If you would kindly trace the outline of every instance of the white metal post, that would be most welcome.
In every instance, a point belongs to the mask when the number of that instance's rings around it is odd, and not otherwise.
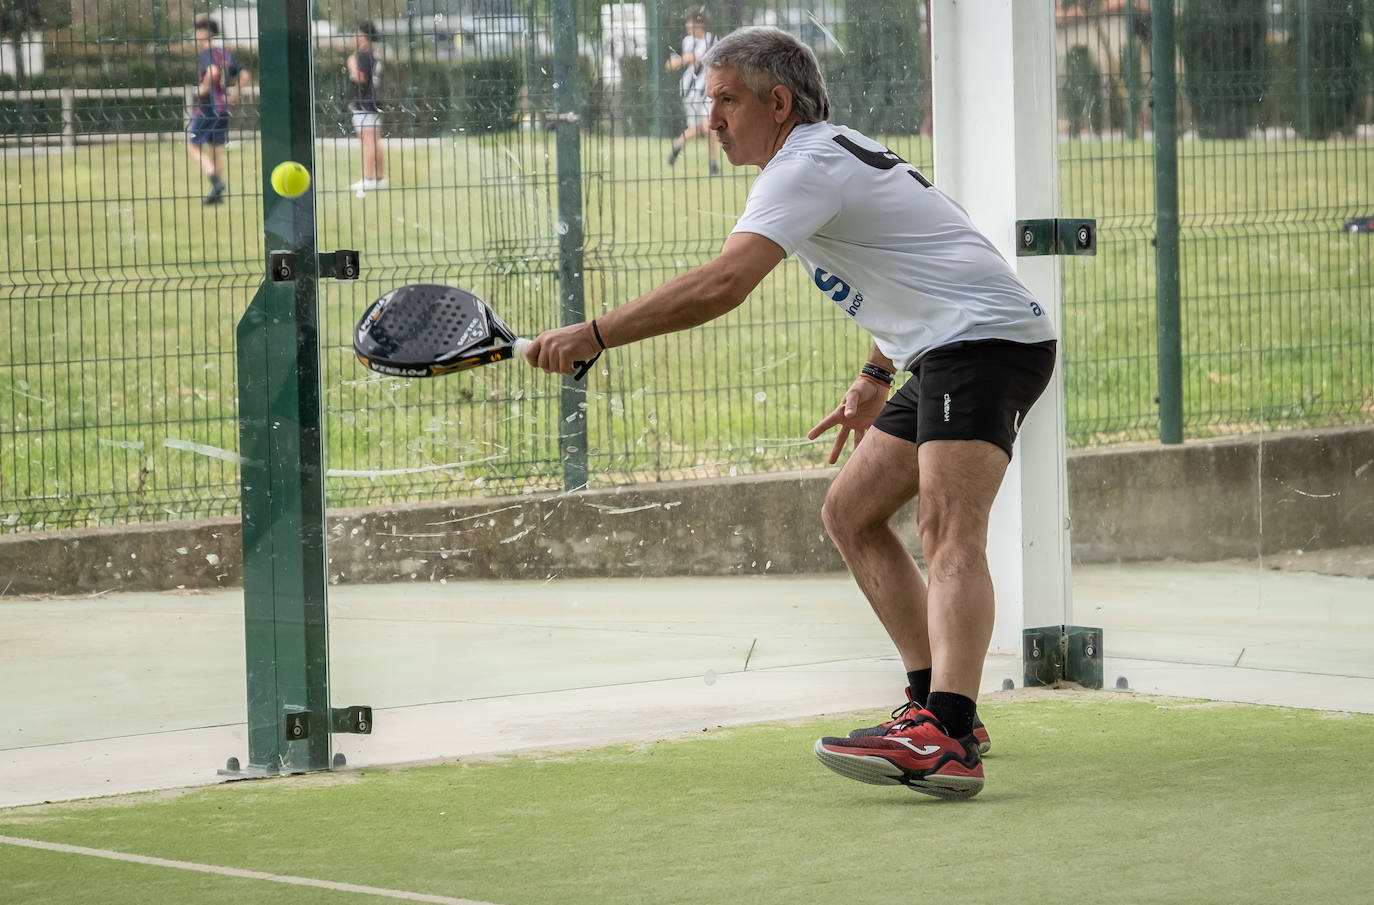
[[[1054,0],[932,0],[932,47],[935,184],[966,208],[973,222],[1016,267],[1021,277],[1060,328],[1060,266],[1056,257],[1016,257],[1016,220],[1058,216],[1057,137]],[[1015,455],[994,508],[989,533],[989,559],[997,596],[997,618],[991,649],[1008,653],[1020,652],[1022,628],[1071,623],[1070,562],[1062,370],[1058,367],[1053,381],[1022,426]]]

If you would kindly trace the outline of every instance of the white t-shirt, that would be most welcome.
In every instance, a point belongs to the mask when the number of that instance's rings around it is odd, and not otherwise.
[[[854,129],[825,123],[797,126],[751,186],[745,209],[732,231],[763,235],[800,260],[815,285],[870,334],[881,352],[902,369],[911,369],[928,350],[960,341],[994,338],[1032,344],[1057,338],[1051,319],[994,246],[973,227],[962,207],[928,183],[914,168]]]
[[[681,56],[693,55],[694,62],[683,67],[681,81],[681,94],[684,99],[692,100],[705,99],[705,91],[706,75],[702,59],[716,40],[714,35],[708,32],[700,39],[689,33],[684,37],[681,50]]]

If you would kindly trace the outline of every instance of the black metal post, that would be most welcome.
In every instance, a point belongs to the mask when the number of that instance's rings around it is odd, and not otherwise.
[[[1158,379],[1161,443],[1178,445],[1183,438],[1182,363],[1179,258],[1178,148],[1177,143],[1177,86],[1175,70],[1175,23],[1174,0],[1154,0],[1152,7],[1152,44],[1156,225],[1156,286]]]

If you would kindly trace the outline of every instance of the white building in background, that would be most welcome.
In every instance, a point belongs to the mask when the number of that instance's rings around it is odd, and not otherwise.
[[[252,48],[257,46],[259,31],[257,6],[235,6],[233,7],[221,7],[205,15],[218,21],[221,39],[226,46]],[[312,37],[316,39],[328,39],[336,36],[336,29],[327,19],[318,19],[311,22]],[[352,33],[351,28],[345,36],[351,40]]]
[[[256,7],[244,6],[220,7],[208,15],[219,23],[221,40],[229,47],[255,47],[258,41],[258,12]]]
[[[645,6],[641,3],[615,3],[601,5],[602,38],[602,76],[605,86],[610,87],[618,85],[621,79],[620,60],[625,57],[646,58],[648,48],[647,25]]]
[[[25,76],[42,74],[45,69],[45,59],[41,32],[33,31],[24,34],[20,43],[20,59]],[[15,45],[11,38],[5,38],[0,44],[0,73],[12,78],[17,75]]]

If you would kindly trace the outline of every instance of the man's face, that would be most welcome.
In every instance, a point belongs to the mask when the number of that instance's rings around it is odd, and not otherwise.
[[[775,144],[781,133],[783,114],[772,97],[763,101],[745,83],[736,66],[711,67],[707,72],[706,93],[712,103],[708,126],[717,136],[728,159],[734,166],[755,165],[761,168],[771,159],[776,150]]]
[[[687,32],[697,36],[705,33],[705,24],[703,20],[688,18],[685,22]]]
[[[207,48],[211,45],[212,39],[208,30],[202,29],[195,29],[195,38],[197,46],[202,49]]]

